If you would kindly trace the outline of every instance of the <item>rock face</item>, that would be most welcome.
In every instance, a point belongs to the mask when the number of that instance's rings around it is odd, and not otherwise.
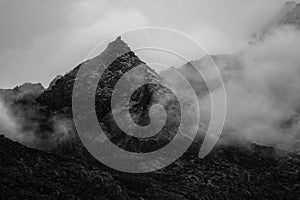
[[[172,118],[168,117],[167,124],[163,131],[156,135],[145,139],[139,139],[127,135],[122,130],[117,128],[112,115],[111,101],[112,93],[118,81],[124,74],[137,67],[139,68],[134,75],[125,77],[124,84],[118,89],[122,98],[118,99],[118,107],[119,111],[118,115],[122,115],[123,109],[126,109],[126,102],[122,102],[125,97],[129,95],[129,90],[135,87],[136,84],[141,81],[151,82],[151,84],[147,84],[137,89],[130,98],[130,114],[137,124],[142,125],[147,125],[150,121],[148,114],[149,108],[153,103],[158,103],[162,100],[165,101],[165,106],[167,113],[172,110],[174,106],[178,108],[178,104],[174,103],[170,104],[169,102],[174,102],[174,96],[170,90],[164,87],[160,77],[149,67],[138,58],[122,40],[119,36],[115,41],[111,42],[107,47],[105,51],[95,58],[86,61],[62,77],[58,77],[52,82],[50,87],[37,98],[37,102],[44,108],[54,115],[62,115],[72,120],[72,95],[82,98],[90,98],[95,95],[95,107],[98,119],[103,129],[107,130],[106,133],[113,142],[124,149],[135,152],[149,152],[155,144],[162,146],[170,141],[173,136],[173,129],[176,130],[180,122],[174,117]],[[85,82],[78,85],[79,89],[73,91],[75,79],[80,68],[84,69],[81,79]],[[85,108],[81,118],[87,119],[87,129],[92,128],[88,126],[89,114],[93,111],[89,108]],[[92,81],[98,85],[96,92],[92,87]],[[102,76],[99,76],[101,69],[103,72]],[[145,143],[150,143],[153,145],[145,145]],[[82,107],[87,106],[83,103]],[[107,69],[103,70],[106,65]]]
[[[96,79],[100,79],[98,70],[99,72],[104,65],[109,66],[102,76],[105,79],[98,83],[104,85],[104,88],[98,88],[97,92],[100,96],[100,90],[112,90],[115,82],[117,82],[124,73],[130,70],[136,66],[144,64],[130,49],[127,44],[118,37],[117,39],[109,44],[104,52],[103,52],[98,56],[82,63],[70,72],[63,76],[57,77],[53,80],[48,89],[38,97],[37,101],[42,105],[47,106],[51,111],[56,111],[71,107],[73,87],[79,68],[84,66],[87,72],[88,76],[84,77],[89,81]],[[146,65],[144,65],[143,68],[145,72],[143,75],[146,75],[145,79],[151,76],[159,82],[159,78],[155,72],[150,68]],[[106,63],[110,61],[114,61],[111,63]],[[87,88],[83,88],[86,90]]]
[[[8,105],[21,128],[20,132],[31,132],[36,136],[37,140],[35,147],[49,151],[77,153],[81,154],[83,147],[76,132],[73,120],[72,105],[72,95],[90,99],[95,96],[95,106],[83,110],[80,118],[86,118],[87,130],[92,128],[88,126],[91,109],[96,109],[97,116],[101,126],[105,130],[107,135],[113,143],[126,150],[134,152],[149,152],[155,149],[160,148],[169,143],[176,133],[180,123],[180,118],[173,115],[178,115],[179,105],[174,95],[168,88],[164,87],[161,78],[149,67],[136,56],[130,49],[127,44],[119,37],[109,44],[104,52],[92,59],[85,61],[63,76],[59,76],[54,79],[46,90],[42,89],[37,85],[25,84],[12,90],[6,90],[2,92],[6,94],[6,101]],[[116,123],[112,115],[111,100],[116,84],[122,77],[125,81],[118,90],[121,97],[117,101],[118,104],[117,111],[118,116],[124,115],[124,110],[128,110],[128,106],[124,100],[126,97],[130,99],[129,106],[129,112],[134,122],[142,126],[150,124],[149,109],[152,104],[157,103],[163,104],[167,113],[167,119],[166,124],[158,134],[150,137],[144,134],[145,139],[140,139],[137,137],[128,135],[121,130]],[[74,84],[77,77],[78,71],[82,68],[84,69],[83,78],[84,82],[78,85],[79,89],[73,93]],[[140,81],[150,83],[134,89]],[[134,69],[137,69],[133,75],[127,76],[123,75]],[[93,82],[97,85],[96,89],[92,89],[91,82]],[[129,92],[132,88],[136,91],[130,96]],[[104,73],[100,78],[100,72]],[[85,103],[81,107],[85,108]],[[63,141],[67,138],[66,142]]]
[[[82,157],[78,156],[69,156],[61,154],[48,153],[28,148],[0,136],[0,179],[1,199],[107,199],[116,200],[143,199],[147,200],[158,199],[182,200],[188,199],[299,199],[300,184],[299,177],[300,156],[281,153],[281,155],[270,148],[258,146],[253,146],[248,149],[236,146],[216,149],[205,159],[199,159],[192,152],[188,152],[176,162],[164,169],[153,173],[141,174],[128,174],[116,172],[105,167],[88,155]]]

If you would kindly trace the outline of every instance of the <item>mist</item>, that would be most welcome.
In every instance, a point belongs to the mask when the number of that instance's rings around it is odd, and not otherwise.
[[[44,118],[40,111],[38,106],[34,106],[30,105],[28,106],[21,103],[11,103],[13,102],[6,103],[6,101],[0,98],[0,134],[12,140],[20,143],[29,147],[43,150],[50,151],[59,146],[72,139],[76,136],[76,131],[72,120],[64,116],[60,115],[55,115],[51,117],[43,124],[42,122]],[[26,97],[21,97],[21,94],[17,94],[16,96],[21,99]],[[48,126],[45,129],[45,124]]]
[[[17,140],[20,139],[21,135],[18,134],[18,130],[19,128],[16,122],[12,116],[9,110],[5,105],[2,99],[0,97],[0,134],[3,135],[3,134],[9,137],[9,138]]]
[[[299,138],[300,124],[299,119],[300,103],[300,93],[299,89],[300,81],[300,58],[298,54],[300,51],[300,31],[293,27],[289,26],[284,26],[273,30],[265,40],[250,46],[238,55],[240,65],[234,76],[226,77],[225,83],[227,98],[227,111],[226,120],[221,139],[221,142],[229,144],[234,141],[248,141],[269,146],[274,146],[293,151],[299,149]],[[205,108],[209,102],[209,96],[206,96],[200,103]],[[217,97],[220,89],[215,89],[213,92]],[[221,69],[222,76],[227,70]],[[222,68],[222,66],[217,67]]]

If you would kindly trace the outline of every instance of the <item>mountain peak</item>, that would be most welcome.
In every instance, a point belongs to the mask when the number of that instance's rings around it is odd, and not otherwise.
[[[110,42],[105,50],[105,52],[114,53],[121,53],[123,54],[127,52],[131,51],[129,47],[121,38],[121,36],[118,36],[114,41]]]

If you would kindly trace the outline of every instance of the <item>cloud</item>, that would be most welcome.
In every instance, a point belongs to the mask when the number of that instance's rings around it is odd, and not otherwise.
[[[211,54],[221,54],[237,52],[243,49],[248,42],[251,35],[259,31],[272,19],[284,4],[285,0],[229,0],[225,1],[217,0],[192,0],[188,2],[184,2],[179,0],[167,0],[157,3],[157,1],[146,2],[144,1],[134,1],[134,4],[141,9],[152,25],[157,26],[161,26],[175,29],[187,34],[192,37],[205,47]]]
[[[0,134],[4,134],[6,131],[11,133],[15,135],[13,136],[16,137],[18,136],[14,133],[16,133],[18,128],[17,124],[11,115],[11,114],[8,108],[7,108],[1,98],[0,101],[0,132],[1,130]]]
[[[107,37],[131,28],[141,26],[161,26],[175,29],[187,34],[194,38],[200,43],[211,53],[230,53],[239,51],[247,44],[249,36],[265,25],[284,4],[284,0],[230,0],[226,1],[214,0],[193,0],[188,2],[168,0],[162,2],[150,1],[127,1],[85,0],[47,1],[30,0],[25,2],[12,0],[10,1],[1,1],[0,8],[1,42],[0,53],[1,74],[0,83],[1,88],[13,87],[24,82],[41,82],[46,86],[58,73],[62,74],[68,71],[82,60],[86,54],[93,46]]]
[[[24,82],[40,82],[47,86],[50,81],[58,74],[64,74],[82,61],[86,55],[95,45],[114,33],[117,33],[123,30],[139,26],[143,26],[147,24],[147,19],[139,10],[130,8],[124,9],[117,6],[111,8],[106,2],[92,1],[69,1],[61,4],[65,12],[56,19],[54,15],[58,12],[53,8],[54,11],[52,20],[62,21],[63,24],[52,27],[47,27],[44,31],[31,37],[32,41],[24,47],[12,48],[8,48],[0,53],[1,77],[1,87],[13,87],[16,83],[20,84]],[[47,24],[49,22],[42,18],[37,25],[43,27],[43,23]],[[29,30],[32,26],[36,28],[34,25],[27,24]],[[20,32],[26,32],[26,29]],[[34,15],[37,19],[39,17]]]
[[[232,77],[226,84],[227,102],[227,113],[225,125],[223,132],[223,137],[231,141],[246,140],[272,146],[279,146],[282,148],[293,150],[299,148],[299,137],[300,95],[299,91],[300,79],[300,59],[298,53],[300,50],[300,32],[294,28],[288,27],[281,27],[273,32],[266,40],[259,44],[255,45],[250,45],[241,55],[241,65],[237,76]],[[214,93],[217,95],[219,91],[215,89]]]

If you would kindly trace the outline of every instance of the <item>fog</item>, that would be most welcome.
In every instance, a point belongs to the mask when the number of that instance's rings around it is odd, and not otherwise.
[[[224,144],[230,141],[250,141],[265,145],[274,146],[280,146],[281,148],[293,150],[299,147],[299,125],[300,91],[299,93],[300,77],[300,58],[298,54],[300,51],[300,32],[292,27],[286,26],[275,29],[265,40],[253,45],[251,45],[245,50],[239,54],[240,67],[237,71],[237,75],[233,76],[226,82],[227,106],[227,112],[225,125],[223,131]],[[209,101],[209,95],[200,104],[205,107]],[[217,89],[212,92],[218,97],[219,90]]]
[[[74,128],[73,121],[66,117],[58,115],[48,118],[47,122],[50,128],[46,129],[41,128],[41,121],[43,120],[44,116],[39,112],[39,108],[35,106],[28,106],[16,103],[17,104],[8,103],[1,99],[0,100],[0,134],[15,141],[19,142],[29,147],[40,149],[42,150],[49,151],[66,142],[74,138],[76,132]],[[22,98],[19,94],[18,98]]]

